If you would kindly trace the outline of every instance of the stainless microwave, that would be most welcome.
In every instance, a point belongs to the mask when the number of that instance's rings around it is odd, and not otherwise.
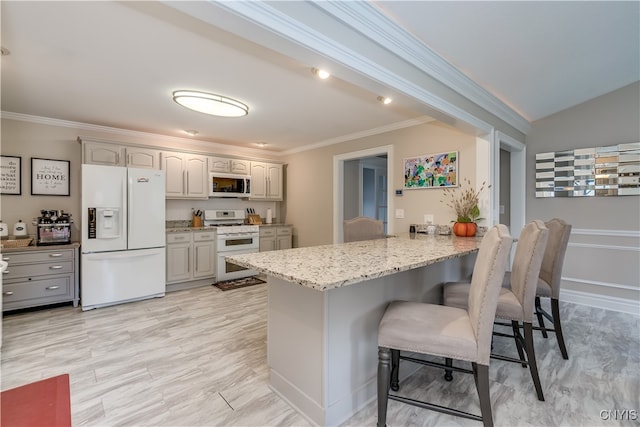
[[[250,196],[250,183],[251,179],[249,175],[229,174],[223,173],[209,172],[209,197],[236,197],[245,198]]]

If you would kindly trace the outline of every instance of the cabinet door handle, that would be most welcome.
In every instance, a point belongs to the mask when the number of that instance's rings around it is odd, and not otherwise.
[[[10,261],[10,257],[4,257],[2,258],[4,261],[8,261],[6,262]]]
[[[13,292],[11,291],[7,291],[3,293],[3,295],[8,296],[13,295]]]
[[[55,290],[60,288],[60,286],[56,286],[58,285],[54,286],[50,286],[45,288],[47,290]]]
[[[8,269],[4,271],[3,270],[3,274],[9,274],[10,273]]]
[[[59,265],[55,265],[53,266],[48,267],[53,270],[56,270],[61,269],[64,267]]]
[[[48,255],[51,257],[60,257],[64,254],[58,253],[53,253]]]

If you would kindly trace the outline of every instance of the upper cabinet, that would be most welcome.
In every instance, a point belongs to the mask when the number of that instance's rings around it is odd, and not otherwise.
[[[88,164],[92,164],[114,166],[122,166],[139,168],[160,169],[160,151],[152,149],[124,146],[109,143],[95,142],[83,142],[82,146],[83,154],[83,163]]]
[[[283,200],[283,165],[263,162],[251,162],[251,199],[279,200]]]
[[[166,171],[166,198],[208,198],[208,189],[207,184],[208,178],[207,157],[199,155],[175,152],[161,152],[161,169]]]
[[[250,166],[251,162],[247,160],[227,158],[221,157],[214,157],[210,156],[208,159],[208,167],[210,172],[232,173],[246,175],[250,175]]]

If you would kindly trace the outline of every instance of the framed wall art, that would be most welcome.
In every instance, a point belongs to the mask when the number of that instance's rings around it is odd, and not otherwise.
[[[36,158],[31,157],[31,195],[45,195],[70,196],[70,182],[69,178],[70,168],[70,161]]]
[[[449,152],[426,155],[404,159],[404,189],[410,189],[437,188],[458,186],[458,176],[457,169],[458,151]]]
[[[22,166],[21,163],[21,157],[13,156],[8,156],[2,155],[0,158],[0,194],[5,195],[21,195],[22,184],[21,177]]]

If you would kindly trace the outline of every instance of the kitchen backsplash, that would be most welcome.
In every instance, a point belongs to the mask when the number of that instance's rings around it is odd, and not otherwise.
[[[235,209],[244,210],[251,208],[264,219],[267,215],[267,209],[272,209],[273,217],[280,217],[279,213],[280,202],[255,201],[231,198],[227,199],[220,199],[196,200],[166,200],[166,212],[165,216],[167,223],[174,221],[185,221],[190,224],[192,216],[192,209],[196,210],[217,209]]]

